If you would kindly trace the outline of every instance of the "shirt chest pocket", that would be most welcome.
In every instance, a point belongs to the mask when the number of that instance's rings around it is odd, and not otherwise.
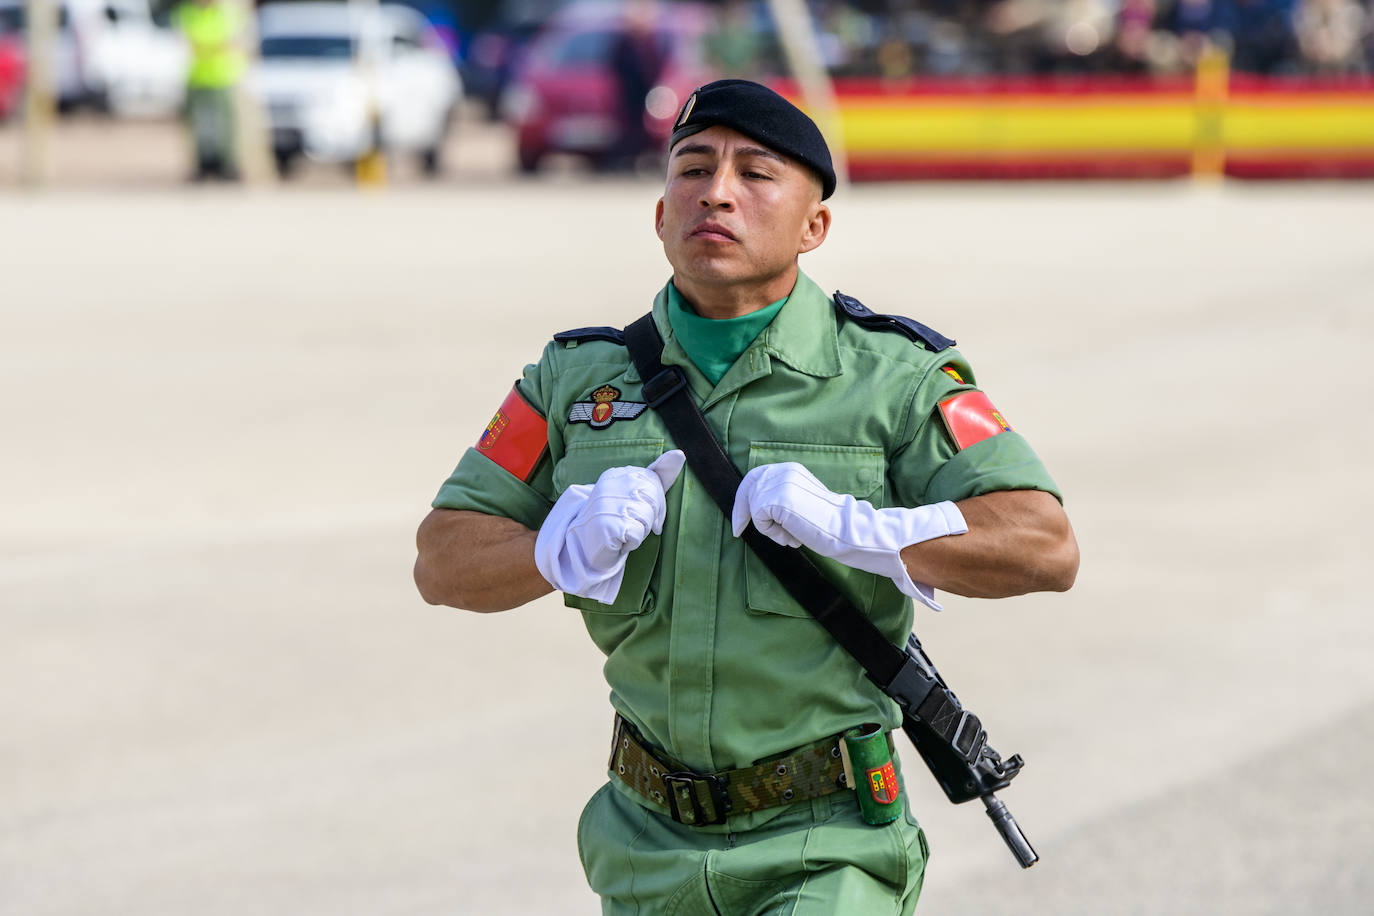
[[[792,461],[803,465],[830,490],[879,504],[886,466],[883,451],[875,447],[757,442],[750,445],[749,469],[768,464]],[[797,603],[753,551],[746,549],[745,565],[747,592],[747,607],[750,613],[773,614],[791,617],[810,617],[807,611]],[[860,608],[869,609],[879,577],[813,554],[808,554],[824,575]]]
[[[646,467],[662,454],[665,444],[663,438],[649,438],[599,439],[569,444],[563,458],[556,463],[553,472],[553,483],[556,495],[560,495],[570,486],[577,484],[593,485],[603,472],[611,468],[629,466]],[[636,615],[652,610],[654,598],[650,585],[659,554],[661,536],[650,533],[643,543],[629,554],[621,587],[613,604],[607,605],[588,598],[564,594],[565,605],[593,614]]]

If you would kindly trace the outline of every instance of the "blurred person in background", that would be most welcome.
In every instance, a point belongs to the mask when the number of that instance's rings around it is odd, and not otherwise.
[[[1118,17],[1112,64],[1112,70],[1129,73],[1144,73],[1150,69],[1153,26],[1156,14],[1156,0],[1123,0]]]
[[[1221,47],[1229,53],[1231,40],[1222,27],[1223,21],[1220,5],[1223,0],[1165,0],[1155,20],[1158,28],[1154,60],[1157,69],[1167,71],[1183,71],[1195,68],[1205,53],[1212,48]]]
[[[1223,27],[1229,35],[1232,43],[1231,66],[1238,71],[1261,74],[1294,73],[1299,67],[1299,52],[1294,26],[1295,0],[1226,0],[1221,6]]]
[[[1002,0],[988,8],[984,21],[985,27],[996,40],[995,51],[1002,70],[1012,72],[1027,69],[1037,73],[1098,71],[1108,65],[1109,52],[1115,32],[1119,4],[1114,0]]]
[[[614,39],[610,59],[616,79],[620,106],[620,133],[614,148],[605,161],[613,168],[633,170],[641,156],[653,150],[654,142],[645,122],[646,97],[657,83],[665,62],[665,51],[657,27],[657,11],[654,0],[630,0],[626,7],[624,28]]]
[[[504,611],[560,590],[602,652],[615,715],[608,782],[590,799],[578,823],[578,849],[590,887],[602,897],[603,914],[747,914],[874,916],[913,913],[928,859],[925,835],[911,814],[889,738],[902,714],[739,538],[752,524],[758,537],[809,550],[822,570],[895,647],[906,642],[917,602],[935,610],[934,588],[990,599],[1072,586],[1079,553],[1055,485],[1026,440],[993,408],[951,340],[909,319],[874,314],[849,296],[828,295],[799,269],[798,258],[826,241],[836,177],[829,151],[815,122],[776,93],[757,83],[724,79],[689,95],[674,124],[666,182],[653,221],[673,274],[632,330],[590,326],[557,334],[522,377],[438,493],[417,533],[416,585],[426,602],[483,612]],[[697,404],[736,468],[750,468],[728,506],[714,501],[681,449],[713,448],[707,437],[678,441],[652,400],[655,386],[690,411]],[[844,752],[863,724],[877,758],[845,775]],[[645,344],[667,371],[626,350],[629,336]]]
[[[239,177],[236,155],[236,121],[234,93],[246,70],[247,58],[243,44],[245,13],[238,0],[190,0],[176,8],[174,18],[189,43],[192,57],[188,74],[187,113],[194,149],[195,163],[191,177],[194,182],[213,178],[232,181]]]
[[[1296,14],[1295,28],[1305,70],[1314,73],[1345,73],[1364,72],[1366,64],[1363,52],[1362,39],[1369,24],[1367,14],[1356,0],[1301,0]]]
[[[823,62],[827,70],[834,76],[847,76],[859,74],[876,41],[874,24],[871,17],[848,2],[826,2],[817,9],[817,28]]]
[[[747,0],[726,0],[719,13],[712,31],[705,36],[703,44],[708,62],[716,74],[723,77],[752,78],[759,75],[762,56],[765,50],[762,30],[757,25],[752,11]]]
[[[1366,6],[1365,25],[1363,42],[1365,63],[1364,72],[1374,72],[1374,0],[1369,0]]]

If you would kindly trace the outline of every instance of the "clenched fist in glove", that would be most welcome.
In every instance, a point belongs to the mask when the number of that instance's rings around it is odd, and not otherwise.
[[[762,534],[787,547],[802,546],[846,565],[890,578],[903,593],[939,611],[931,586],[912,582],[899,552],[906,546],[939,537],[967,533],[967,526],[959,509],[950,501],[912,508],[877,508],[868,502],[830,491],[800,463],[788,462],[760,466],[748,472],[737,492],[732,514],[732,529],[737,538],[752,521]]]
[[[594,485],[572,485],[560,496],[538,532],[534,558],[540,574],[558,590],[608,604],[614,603],[622,582],[627,557],[650,533],[661,534],[666,514],[666,491],[677,478],[686,459],[682,450],[667,451],[647,467],[620,467],[604,470]]]

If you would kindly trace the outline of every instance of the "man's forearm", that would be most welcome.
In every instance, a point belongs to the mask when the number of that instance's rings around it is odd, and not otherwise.
[[[537,569],[533,558],[537,533],[510,519],[468,511],[435,509],[424,519],[417,533],[418,555],[414,570],[414,578],[421,595],[428,603],[481,612],[501,611],[519,606],[554,590]]]
[[[1067,517],[1052,494],[1030,489],[993,492],[956,503],[969,527],[967,534],[932,539],[903,548],[901,556],[912,579],[941,590],[968,597],[1001,598],[1037,591],[1065,591],[1073,584],[1079,562],[1078,547]]]

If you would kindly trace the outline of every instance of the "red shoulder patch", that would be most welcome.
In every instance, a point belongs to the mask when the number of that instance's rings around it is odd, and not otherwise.
[[[527,481],[547,447],[547,421],[524,400],[517,388],[513,387],[479,439],[476,448],[502,468],[523,481]]]
[[[940,402],[939,408],[946,427],[960,450],[965,449],[985,439],[1003,432],[1012,431],[1011,427],[982,391],[967,391]]]

